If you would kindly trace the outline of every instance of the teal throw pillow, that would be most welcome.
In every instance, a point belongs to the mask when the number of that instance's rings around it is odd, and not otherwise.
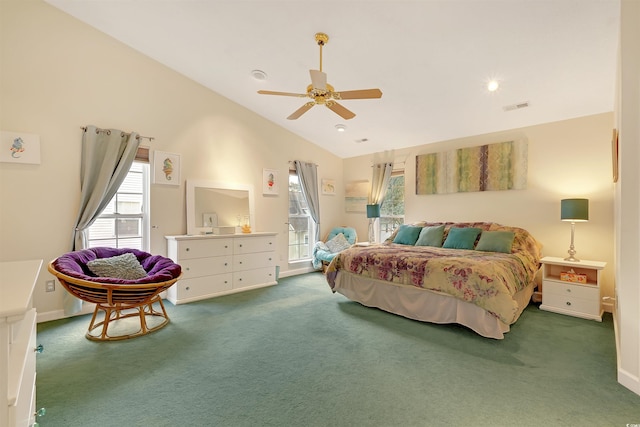
[[[480,237],[480,239],[475,250],[484,251],[510,253],[515,237],[515,233],[510,231],[483,231]]]
[[[457,249],[474,249],[475,240],[482,231],[480,228],[462,228],[452,227],[449,231],[448,235],[442,247],[444,248]]]
[[[423,227],[406,225],[402,224],[404,225],[400,225],[398,232],[393,240],[393,243],[408,245],[415,245],[418,238]]]
[[[423,246],[442,247],[444,231],[445,225],[437,226],[426,227],[422,228],[419,236],[415,244],[417,246]]]

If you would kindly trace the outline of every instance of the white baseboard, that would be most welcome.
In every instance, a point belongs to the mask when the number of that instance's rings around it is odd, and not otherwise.
[[[625,370],[618,368],[618,374],[617,378],[619,383],[633,392],[640,395],[640,378],[625,371]]]
[[[312,272],[319,271],[319,270],[314,269],[310,264],[309,266],[302,268],[284,271],[281,271],[279,275],[281,277],[287,277],[304,274]]]
[[[95,308],[95,304],[83,303],[81,312],[71,315],[65,315],[64,311],[63,309],[55,310],[47,312],[37,312],[37,323],[46,322],[66,318],[93,313]]]

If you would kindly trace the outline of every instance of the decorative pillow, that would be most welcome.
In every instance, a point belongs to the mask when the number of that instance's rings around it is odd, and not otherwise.
[[[473,227],[463,228],[451,227],[447,237],[442,247],[444,248],[459,249],[474,249],[475,240],[482,231],[482,229]]]
[[[100,277],[108,277],[129,280],[136,280],[146,276],[146,272],[133,253],[126,253],[121,255],[108,258],[99,258],[88,262],[87,265],[90,271]]]
[[[427,227],[423,227],[415,244],[417,246],[425,246],[442,247],[444,231],[445,225],[435,226]]]
[[[345,237],[343,233],[339,233],[330,240],[326,242],[326,246],[329,248],[330,252],[335,253],[339,252],[350,247],[351,245]]]
[[[480,239],[475,250],[484,251],[511,253],[511,251],[515,236],[515,232],[505,231],[483,231],[480,237]]]
[[[398,232],[393,240],[393,243],[408,245],[415,245],[418,238],[423,227],[416,226],[412,226],[403,224],[399,226]]]

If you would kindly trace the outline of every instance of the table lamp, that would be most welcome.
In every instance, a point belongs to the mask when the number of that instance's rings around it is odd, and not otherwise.
[[[574,245],[575,222],[586,222],[589,218],[589,210],[588,199],[563,199],[561,202],[561,221],[571,221],[571,243],[568,252],[570,256],[564,259],[567,261],[577,262],[580,260],[575,257],[576,252]]]
[[[369,243],[375,243],[375,237],[374,226],[376,218],[380,217],[380,204],[368,204],[366,207],[367,217],[369,220]]]

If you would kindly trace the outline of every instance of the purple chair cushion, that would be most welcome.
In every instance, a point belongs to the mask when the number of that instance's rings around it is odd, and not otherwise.
[[[180,276],[181,270],[181,265],[174,263],[171,259],[158,255],[153,255],[136,249],[97,247],[67,253],[53,261],[54,268],[59,272],[72,277],[85,280],[99,283],[120,284],[138,284],[157,283],[171,280]],[[98,277],[87,268],[87,263],[93,260],[103,258],[109,258],[123,254],[130,253],[134,254],[146,272],[147,276],[134,280],[129,280],[106,277]]]

